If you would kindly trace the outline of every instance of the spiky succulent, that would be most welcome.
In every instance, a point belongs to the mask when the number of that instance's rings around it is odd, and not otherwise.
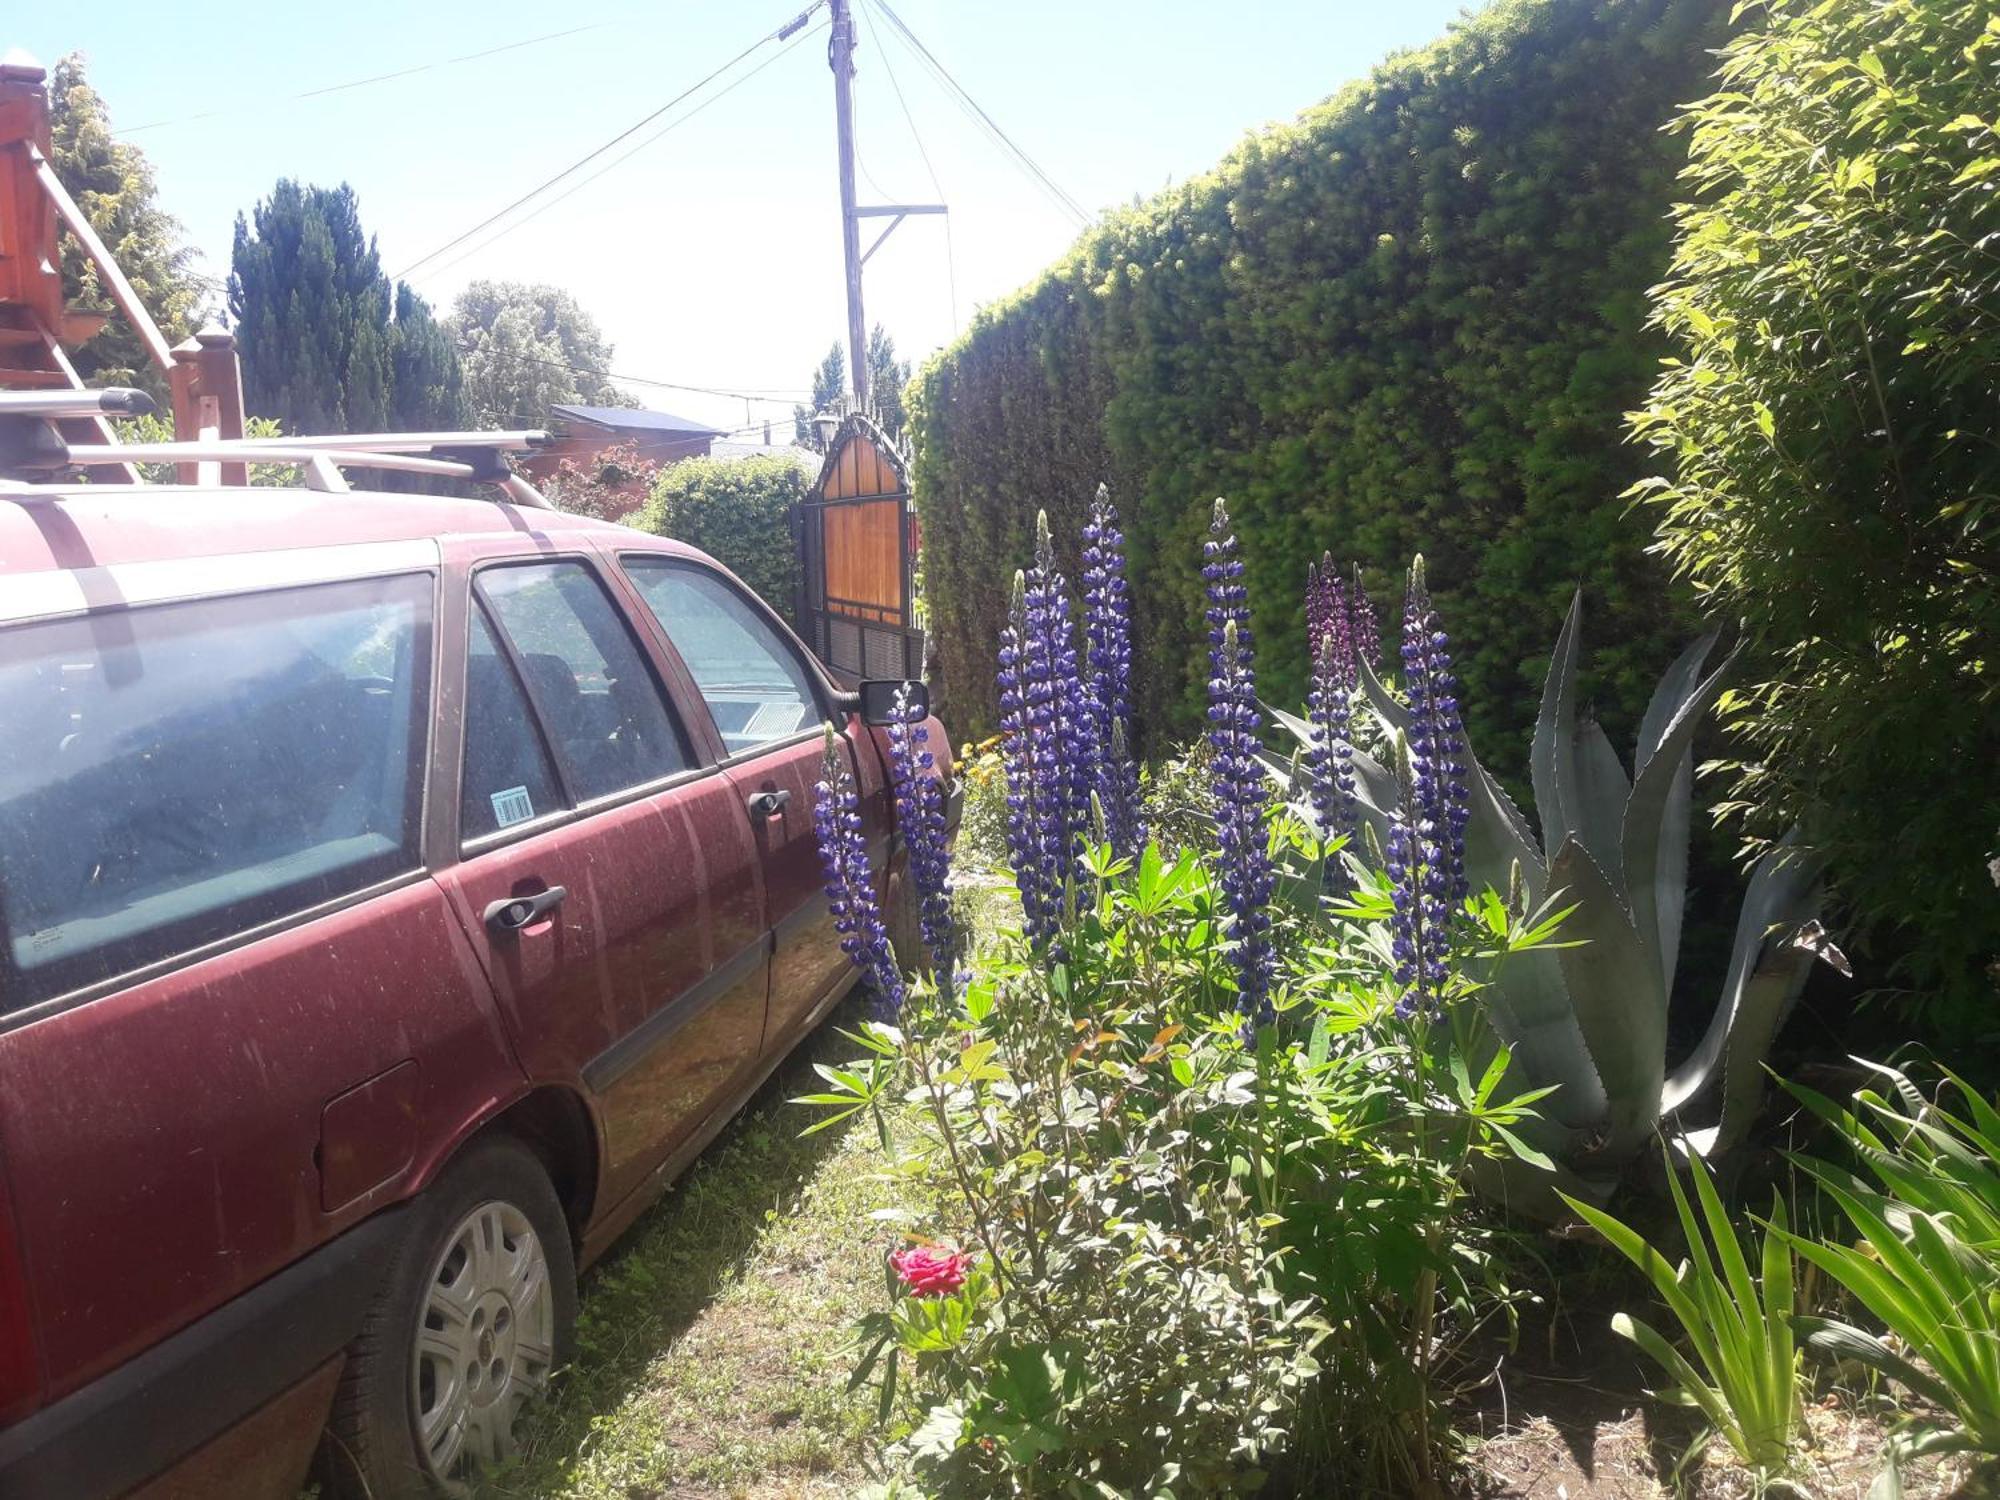
[[[1685,904],[1694,735],[1718,696],[1729,661],[1704,676],[1716,636],[1699,639],[1669,669],[1644,716],[1629,776],[1601,728],[1578,707],[1576,680],[1581,596],[1570,609],[1551,662],[1530,758],[1541,840],[1460,738],[1466,800],[1463,869],[1469,888],[1502,891],[1518,906],[1571,908],[1559,935],[1568,946],[1512,954],[1477,992],[1497,1034],[1510,1047],[1521,1087],[1558,1086],[1543,1103],[1533,1138],[1560,1164],[1559,1184],[1579,1196],[1606,1194],[1663,1123],[1720,1086],[1721,1107],[1714,1125],[1683,1131],[1689,1148],[1712,1154],[1739,1141],[1760,1103],[1763,1056],[1805,979],[1813,954],[1792,940],[1819,907],[1818,862],[1789,840],[1757,865],[1746,887],[1724,990],[1706,1034],[1692,1055],[1670,1074],[1666,1066],[1667,1017]],[[1399,699],[1362,663],[1362,692],[1386,731],[1411,743],[1436,739],[1445,708],[1447,662],[1426,656],[1419,628],[1417,662],[1426,680]],[[1409,791],[1391,770],[1357,749],[1353,760],[1364,847],[1388,852],[1398,828],[1436,808],[1435,791]],[[1552,1209],[1549,1173],[1509,1181],[1510,1191]],[[1277,720],[1307,745],[1318,732],[1307,720],[1278,712]],[[1267,773],[1283,779],[1283,762],[1271,755]]]

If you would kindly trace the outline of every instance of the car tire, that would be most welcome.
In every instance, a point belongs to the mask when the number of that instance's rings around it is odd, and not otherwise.
[[[322,1492],[339,1500],[416,1500],[468,1492],[467,1472],[517,1452],[522,1414],[572,1356],[576,1305],[574,1258],[566,1217],[544,1166],[534,1153],[512,1138],[497,1136],[471,1144],[414,1204],[413,1221],[347,1359],[321,1451]]]

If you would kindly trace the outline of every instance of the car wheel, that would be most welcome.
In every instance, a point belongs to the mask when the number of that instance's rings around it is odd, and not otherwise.
[[[415,1221],[348,1356],[323,1451],[322,1478],[334,1496],[387,1500],[469,1493],[471,1476],[518,1454],[523,1416],[571,1355],[576,1307],[574,1260],[565,1216],[547,1173],[532,1151],[507,1138],[495,1138],[473,1144],[414,1205]]]

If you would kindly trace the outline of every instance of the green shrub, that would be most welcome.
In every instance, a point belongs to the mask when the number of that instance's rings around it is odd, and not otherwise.
[[[1379,609],[1395,611],[1403,559],[1421,549],[1456,587],[1438,600],[1475,648],[1463,667],[1475,735],[1492,744],[1525,744],[1545,626],[1581,580],[1603,645],[1590,688],[1615,736],[1630,737],[1672,643],[1692,633],[1646,549],[1648,526],[1617,497],[1640,471],[1641,454],[1621,440],[1618,415],[1639,400],[1663,343],[1644,332],[1645,290],[1668,264],[1667,207],[1683,144],[1658,130],[1702,85],[1727,8],[1717,0],[1500,0],[1429,49],[1403,55],[1292,124],[1253,135],[1218,169],[1104,222],[1031,288],[980,315],[966,336],[930,362],[914,383],[915,487],[926,534],[926,581],[954,732],[978,735],[994,726],[993,652],[1013,567],[1029,558],[1037,508],[1048,508],[1059,536],[1075,536],[1099,480],[1107,480],[1127,526],[1139,653],[1138,719],[1148,749],[1195,729],[1206,672],[1198,540],[1216,494],[1228,494],[1242,537],[1267,698],[1302,699],[1306,655],[1298,602],[1307,564],[1326,548],[1363,563]]]
[[[1671,278],[1659,289],[1654,317],[1679,346],[1634,428],[1671,466],[1671,477],[1642,484],[1669,560],[1717,614],[1740,619],[1760,650],[1755,684],[1723,705],[1737,732],[1734,805],[1753,844],[1800,822],[1831,858],[1831,879],[1860,921],[1904,928],[1907,981],[1944,990],[1970,1032],[1993,1035],[1991,962],[2000,950],[2000,901],[1988,863],[2000,841],[2000,730],[1994,653],[2000,640],[2000,401],[2000,283],[1994,249],[2000,230],[2000,26],[1989,0],[1898,0],[1838,5],[1776,0],[1726,52],[1722,91],[1692,107],[1682,124],[1692,144]]]
[[[809,490],[813,478],[795,460],[775,455],[730,460],[692,458],[668,466],[660,474],[644,507],[627,524],[694,545],[725,565],[774,608],[789,618],[794,613],[800,581],[798,548],[793,527],[793,509]]]

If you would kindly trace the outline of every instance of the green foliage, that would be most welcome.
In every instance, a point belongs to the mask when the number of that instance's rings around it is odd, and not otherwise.
[[[627,523],[695,546],[725,565],[778,612],[789,617],[794,610],[800,582],[800,567],[793,527],[793,511],[809,489],[813,478],[792,458],[774,454],[727,460],[691,457],[662,469],[642,510]]]
[[[1890,1091],[1860,1090],[1851,1111],[1797,1084],[1786,1087],[1838,1132],[1877,1185],[1822,1161],[1794,1158],[1830,1195],[1863,1237],[1859,1246],[1792,1238],[1798,1252],[1850,1292],[1893,1336],[1894,1344],[1832,1318],[1803,1320],[1814,1351],[1872,1368],[1937,1410],[1908,1424],[1898,1447],[1912,1453],[1971,1450],[2000,1456],[2000,1111],[1961,1076],[1946,1070],[1935,1100],[1927,1100],[1902,1072],[1873,1064]]]
[[[1137,714],[1148,746],[1194,728],[1206,675],[1198,539],[1214,496],[1227,493],[1241,539],[1267,697],[1302,699],[1307,661],[1299,602],[1307,564],[1325,549],[1361,560],[1378,606],[1393,609],[1401,561],[1421,547],[1457,586],[1438,597],[1474,649],[1462,666],[1475,731],[1496,744],[1520,745],[1533,708],[1522,679],[1539,653],[1539,624],[1581,580],[1606,641],[1590,691],[1610,725],[1630,733],[1684,623],[1663,571],[1646,558],[1647,522],[1616,498],[1637,474],[1639,455],[1621,441],[1618,415],[1641,397],[1661,344],[1644,332],[1644,292],[1668,263],[1666,211],[1683,144],[1659,132],[1677,104],[1698,92],[1724,18],[1719,0],[1503,0],[1286,125],[1254,134],[1218,170],[1106,220],[1034,286],[980,315],[966,336],[924,367],[913,387],[916,491],[927,537],[925,565],[950,716],[963,733],[993,725],[992,662],[1012,564],[1028,556],[1038,508],[1074,536],[1100,479],[1108,481],[1128,534],[1138,650]]]
[[[545,498],[564,512],[610,521],[622,521],[645,505],[662,469],[659,464],[641,456],[637,443],[614,444],[579,457],[564,456],[551,480],[542,487]]]
[[[1699,1408],[1742,1461],[1766,1477],[1784,1468],[1802,1422],[1798,1362],[1793,1328],[1795,1269],[1783,1200],[1774,1194],[1771,1221],[1762,1241],[1760,1277],[1752,1274],[1735,1229],[1698,1154],[1687,1158],[1702,1213],[1698,1220],[1679,1181],[1669,1149],[1667,1173],[1689,1257],[1675,1268],[1637,1232],[1593,1205],[1570,1199],[1571,1206],[1644,1273],[1683,1329],[1695,1357],[1692,1363],[1649,1325],[1620,1312],[1611,1325],[1663,1367],[1676,1383],[1675,1396]]]
[[[568,292],[551,285],[475,280],[456,298],[445,324],[463,365],[466,395],[477,424],[502,429],[547,428],[554,404],[629,407],[638,405],[607,377],[614,350],[593,319]]]
[[[83,54],[73,52],[57,62],[49,81],[51,162],[64,186],[109,249],[163,334],[174,344],[193,332],[211,288],[194,270],[195,251],[182,238],[182,225],[157,205],[155,171],[141,148],[114,138],[105,101],[87,82]],[[73,352],[78,374],[90,385],[137,385],[165,403],[166,382],[121,316],[115,313],[103,330]],[[70,236],[62,234],[61,265],[65,295],[71,306],[109,311],[115,306],[95,267]]]
[[[1992,253],[2000,224],[2000,26],[1989,0],[1838,5],[1772,0],[1725,53],[1721,91],[1693,106],[1681,124],[1691,145],[1671,278],[1658,290],[1654,318],[1677,348],[1633,428],[1671,469],[1640,487],[1672,565],[1720,615],[1740,619],[1758,648],[1756,683],[1725,705],[1737,735],[1734,806],[1753,845],[1799,822],[1830,857],[1832,881],[1861,921],[1902,926],[1911,983],[1944,989],[1966,1036],[1994,1036],[1991,962],[2000,951],[2000,906],[1988,866],[2000,837],[2000,713],[1996,713],[1994,643],[2000,640],[2000,419],[1991,374],[2000,361],[2000,285]]]
[[[1527,760],[1541,840],[1466,743],[1470,811],[1464,863],[1471,888],[1518,893],[1519,905],[1563,909],[1565,943],[1518,956],[1490,975],[1480,997],[1496,1032],[1512,1048],[1526,1082],[1557,1089],[1533,1135],[1563,1165],[1571,1191],[1605,1198],[1665,1118],[1721,1088],[1720,1122],[1688,1137],[1702,1153],[1725,1151],[1741,1139],[1760,1106],[1764,1056],[1803,984],[1814,953],[1792,941],[1819,906],[1817,862],[1785,845],[1762,858],[1745,889],[1726,980],[1705,1036],[1675,1070],[1667,1071],[1668,1024],[1686,901],[1694,740],[1719,692],[1729,660],[1703,674],[1716,639],[1707,635],[1683,652],[1662,678],[1642,717],[1629,772],[1603,729],[1580,703],[1581,595],[1574,599],[1550,660]],[[1380,760],[1357,747],[1352,753],[1358,811],[1378,850],[1388,845],[1390,816],[1403,804],[1400,782]],[[1411,729],[1408,707],[1364,664],[1360,697],[1391,744]],[[1294,763],[1270,771],[1299,817],[1311,819],[1310,800]],[[1312,724],[1291,714],[1273,712],[1303,751],[1317,740]],[[1553,1209],[1501,1182],[1520,1208]]]
[[[457,357],[426,302],[404,285],[392,290],[359,217],[357,195],[346,185],[330,190],[283,179],[247,221],[241,214],[236,221],[229,294],[241,358],[246,412],[274,419],[292,433],[419,431],[462,427],[467,413]]]
[[[115,427],[119,442],[135,444],[166,443],[176,441],[172,421],[162,411],[143,416],[116,420]],[[284,464],[251,464],[249,468],[249,484],[261,487],[295,487],[299,484],[300,466]],[[151,484],[175,484],[179,482],[177,465],[169,463],[138,464],[142,479]],[[245,419],[244,434],[246,438],[265,439],[283,437],[283,428],[273,419],[252,416]]]
[[[886,435],[900,443],[909,423],[904,391],[911,378],[910,362],[897,358],[894,340],[879,322],[870,331],[866,353],[870,392],[870,413]],[[816,414],[841,410],[852,401],[847,380],[847,359],[843,342],[836,340],[813,373],[810,404],[794,406],[795,443],[824,453],[824,443],[813,420]]]
[[[1444,1017],[1398,1015],[1385,885],[1373,881],[1350,910],[1280,921],[1286,964],[1278,1026],[1245,1038],[1212,875],[1194,849],[1169,858],[1153,843],[1133,862],[1097,848],[1057,957],[1006,934],[951,999],[918,984],[898,1024],[865,1027],[860,1061],[821,1069],[820,1128],[874,1115],[900,1097],[918,1105],[921,1127],[914,1152],[881,1138],[892,1172],[943,1186],[941,1211],[904,1222],[910,1236],[969,1256],[963,1286],[927,1296],[888,1277],[887,1307],[863,1319],[859,1380],[879,1380],[883,1412],[907,1412],[914,1428],[899,1450],[927,1494],[1244,1494],[1308,1432],[1321,1485],[1407,1490],[1436,1479],[1446,1440],[1438,1412],[1469,1368],[1469,1339],[1512,1301],[1490,1229],[1467,1211],[1464,1182],[1472,1163],[1531,1151],[1520,1138],[1536,1098],[1505,1089],[1508,1055],[1485,1035],[1464,978],[1446,988]],[[1547,938],[1492,901],[1465,958],[1529,951]],[[1322,851],[1298,822],[1278,813],[1270,833],[1293,878],[1316,868]]]

